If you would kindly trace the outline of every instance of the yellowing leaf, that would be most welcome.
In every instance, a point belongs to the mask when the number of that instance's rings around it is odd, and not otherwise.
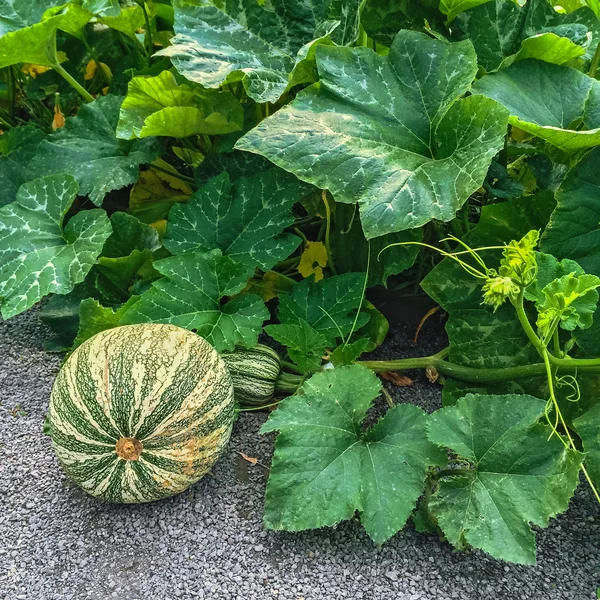
[[[258,463],[258,459],[253,457],[251,457],[242,452],[238,451],[238,454],[246,461],[252,464],[256,464]]]
[[[24,63],[22,67],[22,72],[32,77],[32,78],[36,78],[38,74],[42,74],[52,69],[49,67],[41,65],[37,65],[28,63]]]
[[[313,274],[315,275],[315,281],[320,281],[323,277],[323,268],[326,267],[328,258],[326,248],[322,242],[308,242],[306,245],[299,264],[298,269],[299,273],[305,278]]]
[[[112,81],[112,72],[109,67],[105,63],[101,62],[97,62],[92,59],[87,63],[85,72],[84,76],[84,80],[89,80],[93,79],[97,71],[99,66],[104,77],[108,81]]]
[[[378,373],[380,374],[378,375],[383,379],[390,382],[394,385],[400,387],[405,387],[413,385],[413,380],[405,375],[402,375],[396,372],[392,371]]]
[[[287,293],[292,289],[296,282],[290,278],[274,271],[267,271],[260,277],[255,277],[251,278],[245,291],[249,293],[253,293],[258,295],[266,302],[278,296],[283,293]]]
[[[167,221],[166,219],[162,219],[150,224],[158,233],[161,239],[165,236],[166,231]]]
[[[177,202],[186,202],[192,192],[189,186],[175,175],[176,171],[167,163],[160,159],[154,162],[160,168],[174,173],[174,175],[152,167],[145,171],[141,172],[138,180],[132,189],[130,195],[130,212],[144,223],[152,223],[165,218],[172,205]]]

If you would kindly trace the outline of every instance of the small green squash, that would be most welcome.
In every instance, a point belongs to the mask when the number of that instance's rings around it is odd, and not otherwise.
[[[222,357],[228,368],[232,377],[236,401],[243,406],[262,406],[272,401],[277,381],[281,371],[281,360],[277,352],[270,347],[259,344],[252,349],[239,348],[230,353],[222,353]]]
[[[206,474],[221,454],[229,439],[234,418],[234,399],[232,379],[223,360],[207,341],[187,330],[167,324],[143,324],[118,327],[97,334],[75,350],[63,365],[53,386],[48,417],[49,432],[61,465],[69,478],[89,494],[111,502],[139,503],[152,501],[182,492]]]

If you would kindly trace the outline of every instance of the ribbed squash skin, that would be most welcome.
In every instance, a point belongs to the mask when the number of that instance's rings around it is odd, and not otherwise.
[[[276,351],[269,347],[260,344],[250,349],[237,349],[231,353],[223,353],[222,357],[226,364],[232,377],[236,401],[245,406],[259,406],[267,404],[272,400],[276,382],[281,370],[281,360]]]
[[[50,434],[61,465],[69,478],[90,494],[111,502],[126,503],[148,502],[182,492],[208,472],[228,442],[234,417],[234,398],[232,381],[224,362],[208,342],[191,332],[171,325],[143,324],[119,327],[99,333],[76,349],[61,368],[52,390],[49,413]]]

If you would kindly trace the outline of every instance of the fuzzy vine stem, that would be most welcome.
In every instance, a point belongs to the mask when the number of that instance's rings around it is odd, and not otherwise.
[[[78,82],[57,62],[52,68],[65,79],[87,102],[94,102],[94,97]]]

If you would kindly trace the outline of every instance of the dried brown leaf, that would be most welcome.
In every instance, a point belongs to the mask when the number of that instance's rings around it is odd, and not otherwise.
[[[402,375],[397,372],[390,371],[388,372],[382,372],[378,375],[383,379],[390,382],[395,386],[404,387],[410,386],[414,383],[412,379],[404,375]]]

